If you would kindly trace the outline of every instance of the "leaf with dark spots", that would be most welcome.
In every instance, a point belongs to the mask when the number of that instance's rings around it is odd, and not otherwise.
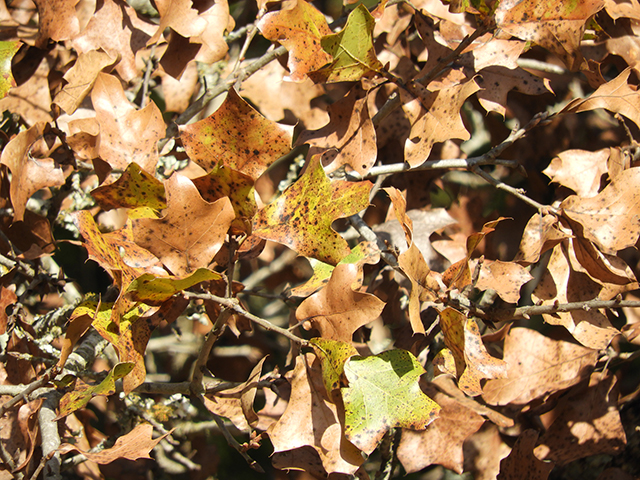
[[[367,181],[362,182],[330,181],[325,174],[319,156],[314,156],[309,162],[304,174],[275,201],[257,212],[253,222],[253,234],[263,238],[285,244],[302,255],[311,257],[335,265],[350,252],[347,242],[331,228],[332,221],[355,214],[368,206],[369,201],[368,197],[372,184]]]
[[[354,346],[350,343],[342,342],[317,337],[311,339],[310,343],[316,354],[321,360],[323,380],[328,397],[331,398],[334,391],[339,389],[346,380],[344,376],[344,365],[347,360],[358,353]]]
[[[225,166],[220,162],[208,175],[196,178],[192,181],[205,201],[212,203],[221,198],[228,197],[234,210],[236,217],[232,223],[232,229],[247,233],[251,233],[251,220],[257,211],[256,192],[254,186],[254,180],[250,177],[236,170]]]
[[[165,184],[168,206],[163,217],[159,219],[137,219],[133,221],[133,231],[136,242],[154,253],[174,275],[186,275],[202,267],[207,267],[221,247],[231,223],[235,217],[229,198],[224,197],[212,203],[207,202],[201,197],[192,181],[182,175],[174,174]]]
[[[402,350],[392,350],[368,357],[352,356],[344,364],[344,373],[349,383],[348,387],[341,388],[345,409],[345,435],[349,441],[368,455],[372,452],[389,429],[399,427],[422,431],[437,417],[440,407],[420,390],[419,377],[426,372],[423,367],[410,352]]]
[[[189,158],[209,172],[217,168],[220,163],[255,180],[276,160],[291,151],[291,129],[266,119],[239,96],[232,87],[221,106],[210,116],[198,122],[180,127],[182,141]]]
[[[96,188],[91,193],[94,198],[104,210],[109,210],[115,208],[129,208],[148,207],[157,210],[162,210],[166,208],[165,190],[163,184],[152,175],[141,169],[137,163],[132,162],[116,182]]]
[[[265,38],[281,44],[286,47],[289,52],[288,64],[291,79],[296,82],[300,82],[304,80],[309,72],[319,69],[332,60],[332,56],[323,50],[321,43],[321,38],[332,33],[323,14],[316,9],[312,4],[302,0],[296,0],[291,7],[265,14],[258,22],[257,26]]]

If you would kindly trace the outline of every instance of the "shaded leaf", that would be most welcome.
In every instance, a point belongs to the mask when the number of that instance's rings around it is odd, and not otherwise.
[[[210,116],[198,122],[180,127],[182,141],[189,157],[209,173],[221,163],[225,166],[238,171],[255,180],[276,160],[291,151],[291,129],[266,119],[239,96],[235,89],[231,89],[222,105]]]
[[[291,7],[274,12],[267,13],[258,21],[257,26],[264,37],[272,41],[277,42],[286,47],[289,52],[288,67],[291,73],[290,77],[294,81],[299,82],[304,80],[309,72],[319,69],[333,59],[322,47],[321,38],[332,33],[322,13],[310,4],[303,0],[296,0]]]
[[[325,174],[319,157],[315,156],[309,161],[304,174],[275,201],[259,211],[253,219],[253,233],[259,237],[285,244],[302,255],[311,257],[335,265],[350,252],[347,242],[330,227],[334,220],[354,214],[367,207],[371,183],[367,181],[361,182],[330,181]]]
[[[57,420],[83,407],[95,396],[108,396],[116,393],[115,381],[120,379],[129,374],[134,369],[135,363],[117,363],[102,382],[96,385],[92,386],[85,383],[81,380],[77,378],[73,391],[66,393],[60,400]]]
[[[148,207],[157,210],[161,210],[167,207],[165,196],[165,190],[163,184],[152,175],[141,169],[137,163],[132,162],[126,169],[117,181],[108,185],[104,185],[93,190],[91,194],[104,210],[109,210],[115,208],[129,208]]]
[[[139,424],[129,433],[118,438],[114,446],[95,453],[83,451],[70,444],[66,443],[60,447],[59,452],[63,454],[73,451],[77,451],[92,461],[102,465],[110,463],[117,459],[124,458],[130,460],[136,460],[142,458],[150,458],[149,453],[168,433],[154,439],[152,438],[153,428],[150,424]]]
[[[340,32],[324,36],[321,40],[322,47],[333,59],[330,64],[309,75],[315,82],[324,82],[328,83],[348,81],[356,81],[368,74],[380,71],[383,67],[382,63],[378,60],[374,49],[372,37],[375,21],[365,6],[361,4],[349,13],[345,26]]]
[[[352,290],[352,285],[360,273],[358,267],[353,264],[339,264],[333,271],[328,284],[321,290],[303,301],[296,311],[296,318],[300,321],[310,322],[313,327],[318,329],[323,338],[342,342],[351,342],[353,334],[357,329],[376,319],[382,311],[386,304],[374,295]]]
[[[233,209],[227,196],[212,203],[203,200],[192,181],[182,175],[174,174],[165,184],[168,206],[163,217],[158,219],[136,219],[133,223],[133,232],[137,243],[155,254],[174,275],[186,275],[201,267],[207,267],[221,247],[234,216]]]
[[[348,387],[341,388],[345,409],[345,435],[349,441],[368,454],[372,452],[389,429],[399,427],[422,431],[437,417],[440,407],[420,390],[419,379],[425,370],[410,352],[402,350],[391,350],[375,356],[365,357],[352,357],[345,363],[344,372],[349,383]]]
[[[0,163],[7,166],[11,170],[12,176],[10,187],[11,200],[14,211],[13,221],[23,221],[27,202],[34,193],[43,188],[61,185],[65,183],[65,178],[62,170],[52,158],[36,158],[32,153],[37,154],[38,142],[42,140],[46,125],[39,123],[29,129],[18,134],[5,146],[0,157]]]
[[[534,456],[533,452],[539,433],[532,429],[528,429],[520,434],[510,454],[500,462],[500,472],[497,478],[499,480],[517,480],[523,478],[528,478],[532,480],[546,480],[554,466],[554,463],[546,463],[539,460]]]
[[[507,377],[488,381],[483,390],[483,397],[486,402],[493,405],[521,405],[576,384],[593,369],[598,355],[598,351],[570,342],[552,339],[532,330],[524,328],[512,328],[505,339],[504,350],[504,360],[508,366]]]

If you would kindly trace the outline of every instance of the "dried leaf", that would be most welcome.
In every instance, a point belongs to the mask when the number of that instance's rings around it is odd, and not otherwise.
[[[552,182],[558,183],[571,189],[580,197],[587,198],[596,196],[600,190],[603,175],[608,172],[607,161],[610,155],[610,149],[603,149],[596,152],[591,152],[583,150],[566,150],[558,155],[543,172],[546,175],[551,178]]]
[[[56,42],[68,40],[80,31],[80,27],[75,8],[79,0],[34,0],[38,10],[39,20],[39,34],[36,43],[37,48],[42,48],[46,46],[49,39]]]
[[[305,300],[296,311],[296,318],[300,321],[309,321],[313,327],[318,329],[322,337],[326,339],[344,342],[351,342],[353,334],[357,329],[377,318],[386,304],[374,295],[352,290],[352,285],[356,277],[360,275],[358,267],[353,264],[339,264],[334,270],[326,287]]]
[[[62,454],[73,451],[77,451],[92,461],[102,465],[110,463],[120,458],[124,458],[130,460],[135,460],[143,458],[151,458],[148,453],[166,436],[171,432],[154,439],[152,438],[153,428],[150,424],[139,424],[129,433],[118,438],[114,446],[95,453],[83,451],[73,445],[66,443],[59,448],[59,452]]]
[[[298,82],[305,80],[308,73],[317,70],[332,61],[332,56],[323,50],[321,43],[322,37],[332,33],[322,13],[317,10],[314,6],[304,0],[296,0],[293,6],[278,11],[266,13],[258,22],[257,26],[264,37],[272,41],[277,42],[286,47],[289,52],[288,67],[291,73],[291,80]]]
[[[163,217],[158,219],[136,219],[133,223],[133,233],[137,243],[155,254],[174,275],[186,275],[201,267],[207,267],[221,247],[234,216],[233,209],[227,196],[213,203],[203,200],[192,181],[182,175],[174,174],[165,184],[168,206]]]
[[[500,462],[500,472],[497,478],[499,480],[516,480],[524,478],[528,478],[532,480],[546,480],[554,466],[554,463],[545,463],[535,457],[533,453],[534,448],[538,439],[538,432],[532,429],[528,429],[521,433],[516,442],[509,456],[504,459]]]
[[[485,290],[490,289],[495,290],[500,297],[506,302],[513,303],[517,303],[520,298],[520,290],[523,285],[533,279],[532,275],[523,267],[513,262],[491,261],[484,260],[476,286],[480,290]]]
[[[562,340],[554,340],[530,329],[522,328],[512,328],[505,339],[504,350],[504,360],[508,367],[506,378],[488,381],[483,390],[483,397],[486,402],[493,405],[522,405],[541,397],[575,385],[593,369],[598,355],[598,351]]]
[[[315,156],[309,161],[304,174],[275,201],[259,211],[253,219],[253,233],[259,237],[285,244],[301,254],[335,265],[350,252],[347,242],[331,228],[332,222],[338,218],[345,217],[357,213],[368,205],[368,194],[372,184],[368,181],[360,182],[330,181],[325,174],[319,157]]]

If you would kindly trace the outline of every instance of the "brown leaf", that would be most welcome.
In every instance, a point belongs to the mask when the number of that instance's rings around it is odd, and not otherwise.
[[[614,254],[618,251],[635,245],[640,233],[640,193],[637,188],[640,181],[640,168],[630,168],[614,180],[597,195],[590,198],[583,198],[573,195],[564,200],[561,205],[564,215],[571,220],[580,224],[584,228],[583,236],[595,243],[603,253]],[[640,99],[640,95],[633,94]]]
[[[291,80],[296,82],[303,81],[308,73],[319,69],[332,60],[332,56],[324,51],[320,41],[322,37],[332,33],[323,15],[312,4],[302,0],[295,0],[291,5],[275,12],[269,12],[258,21],[257,26],[264,37],[272,41],[277,42],[285,46],[289,52],[288,67],[291,73]]]
[[[586,23],[588,19],[599,11],[604,6],[604,0],[581,0],[568,4],[558,4],[553,1],[526,0],[515,2],[501,2],[495,12],[495,21],[499,28],[512,35],[524,40],[533,42],[552,52],[564,61],[571,70],[578,70],[582,62],[582,56],[579,49]]]
[[[0,335],[6,334],[8,317],[6,312],[6,308],[11,305],[15,304],[17,301],[17,297],[14,291],[3,286],[0,286]]]
[[[30,76],[26,82],[16,87],[11,88],[6,96],[0,100],[0,111],[4,112],[6,110],[19,114],[24,120],[28,126],[34,126],[40,122],[51,122],[53,119],[50,113],[51,101],[50,87],[48,77],[50,73],[50,68],[48,58],[43,58],[40,62],[35,72]]]
[[[547,424],[547,430],[540,438],[534,452],[538,458],[552,461],[561,466],[580,458],[603,454],[615,454],[621,451],[626,444],[626,437],[618,409],[618,394],[616,377],[611,375],[604,377],[601,372],[594,372],[589,379],[569,391],[567,395],[561,398],[555,408],[542,416],[542,421]]]
[[[534,214],[527,224],[520,240],[519,252],[514,260],[526,266],[535,263],[539,260],[541,254],[553,247],[564,240],[570,237],[570,233],[566,233],[559,228],[558,219],[555,215],[546,215]]]
[[[565,341],[552,339],[532,330],[524,328],[512,328],[505,339],[504,350],[504,360],[507,365],[507,378],[491,380],[486,383],[483,390],[483,397],[486,402],[493,405],[523,405],[535,399],[575,385],[593,369],[598,355],[598,351]]]
[[[542,305],[550,305],[555,303],[584,302],[598,297],[603,286],[595,282],[587,275],[577,271],[572,268],[566,252],[562,245],[555,246],[546,269],[542,274],[541,280],[531,296]],[[606,348],[613,337],[619,333],[611,324],[606,316],[598,309],[581,309],[568,312],[559,312],[552,314],[543,314],[544,319],[547,323],[564,326],[580,343],[589,348],[600,349]]]
[[[63,185],[66,179],[60,167],[50,158],[38,158],[38,144],[43,138],[45,131],[45,125],[39,123],[25,131],[21,132],[8,143],[2,152],[0,163],[4,164],[11,170],[12,176],[10,187],[10,193],[14,214],[13,221],[20,221],[24,219],[27,202],[32,195],[42,188]]]
[[[192,7],[192,0],[157,0],[154,2],[160,17],[160,22],[155,33],[147,42],[148,46],[154,43],[158,42],[165,29],[170,28],[185,38],[202,34],[207,26],[207,21],[198,15],[198,10]]]
[[[130,460],[135,460],[143,458],[151,458],[149,452],[166,436],[171,432],[154,439],[152,438],[153,428],[150,424],[138,424],[133,430],[117,439],[114,446],[96,453],[84,451],[71,444],[65,443],[60,446],[59,451],[62,454],[73,451],[77,451],[92,461],[102,465],[110,463],[120,458],[124,458]]]
[[[313,455],[300,455],[298,450],[310,446],[318,453],[322,466],[317,466],[312,470],[321,472],[322,468],[328,473],[335,473],[353,474],[364,461],[359,450],[346,440],[343,434],[337,406],[328,401],[323,383],[320,366],[314,354],[296,357],[295,370],[288,375],[291,383],[291,396],[288,405],[282,417],[267,431],[274,447],[274,464],[282,468],[310,469],[314,464]],[[281,461],[283,456],[288,458],[286,463]]]
[[[35,0],[38,11],[39,19],[39,35],[35,45],[39,48],[45,48],[49,39],[56,42],[68,40],[80,30],[79,20],[76,14],[76,5],[79,0]]]
[[[482,264],[478,280],[476,287],[481,290],[493,289],[506,302],[513,303],[517,303],[520,298],[520,290],[523,285],[533,279],[532,275],[523,267],[513,262],[491,261],[485,260]],[[473,265],[469,268],[473,269]]]
[[[233,208],[227,196],[212,203],[203,200],[192,181],[182,175],[174,174],[165,184],[168,206],[163,217],[158,219],[136,219],[133,223],[134,238],[138,244],[155,254],[174,275],[184,275],[192,272],[201,267],[207,267],[221,247],[223,243],[230,225],[234,218]]]
[[[543,172],[546,175],[554,182],[565,186],[573,190],[579,197],[586,198],[596,196],[600,190],[602,175],[607,174],[607,160],[610,154],[610,149],[603,149],[596,152],[591,152],[583,150],[566,150],[558,155]]]
[[[291,129],[264,118],[237,94],[235,89],[231,89],[222,105],[206,119],[180,128],[182,141],[189,157],[208,172],[212,171],[221,161],[226,166],[242,173],[256,180],[275,161],[291,150]]]
[[[554,463],[546,463],[539,460],[533,455],[533,450],[536,444],[539,433],[531,428],[521,433],[516,442],[509,456],[504,459],[500,462],[500,472],[497,478],[499,480],[518,480],[523,478],[527,478],[533,480],[546,480],[554,466]]]
[[[305,300],[296,311],[296,317],[298,321],[309,321],[313,327],[319,329],[322,338],[351,343],[353,334],[357,329],[376,319],[381,313],[385,303],[375,296],[370,294],[352,290],[352,284],[360,274],[357,264],[339,264],[335,268],[327,285],[321,290]]]
[[[403,105],[402,107],[411,122],[411,132],[405,142],[405,160],[412,168],[426,161],[435,143],[454,138],[465,140],[471,138],[460,117],[460,110],[466,99],[481,88],[471,79],[470,81],[436,91],[431,91],[417,83],[412,83],[412,95],[400,89],[400,95]]]
[[[80,53],[86,53],[90,51],[102,49],[112,57],[120,59],[115,68],[118,73],[125,81],[129,81],[139,75],[139,69],[136,65],[136,52],[145,46],[149,38],[156,31],[157,26],[142,20],[137,15],[134,9],[125,3],[108,0],[104,0],[98,4],[98,8],[83,31],[77,36],[72,39],[72,46]]]
[[[397,453],[398,458],[407,473],[415,472],[433,464],[437,464],[461,474],[464,466],[463,449],[463,444],[465,440],[482,426],[484,422],[482,417],[450,397],[438,391],[432,384],[424,389],[428,396],[438,403],[441,407],[438,417],[423,431],[403,430]]]
[[[102,159],[109,163],[111,167],[124,170],[131,162],[135,162],[144,170],[153,174],[158,159],[157,142],[165,135],[165,125],[160,112],[154,102],[150,102],[145,108],[138,110],[127,100],[120,82],[116,77],[103,73],[99,73],[92,91],[91,99],[96,112],[96,118],[100,126],[99,152]]]
[[[97,77],[100,72],[117,61],[117,57],[111,57],[108,53],[93,50],[86,53],[80,54],[73,67],[66,72],[63,78],[68,82],[54,99],[53,103],[57,104],[64,112],[70,115],[77,110],[94,86]]]
[[[454,356],[459,388],[468,395],[475,396],[482,394],[481,379],[493,379],[506,377],[508,365],[504,361],[491,356],[487,351],[482,341],[476,322],[472,319],[468,319],[458,311],[448,307],[440,313],[440,325],[444,336],[445,344]]]
[[[342,167],[346,167],[357,172],[364,177],[375,162],[377,157],[376,134],[369,112],[367,104],[367,95],[359,85],[350,90],[346,97],[336,102],[328,107],[330,121],[323,128],[313,131],[308,130],[301,133],[296,142],[297,146],[307,143],[311,145],[308,154],[309,156],[327,151],[323,156],[323,163],[327,166],[325,170],[329,173]]]

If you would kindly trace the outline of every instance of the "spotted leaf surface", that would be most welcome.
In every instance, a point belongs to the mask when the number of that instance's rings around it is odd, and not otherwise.
[[[338,390],[343,382],[344,376],[344,366],[346,361],[351,357],[359,354],[354,346],[350,343],[335,341],[317,337],[310,340],[311,345],[314,351],[321,361],[323,382],[328,396],[331,397],[334,390]]]
[[[144,274],[133,281],[129,286],[126,293],[129,298],[136,301],[144,302],[151,305],[159,305],[180,291],[185,290],[197,284],[205,281],[222,279],[221,275],[208,269],[201,268],[186,277],[159,277],[149,274]]]
[[[235,89],[231,89],[222,105],[210,116],[198,122],[181,127],[181,139],[190,158],[208,172],[214,170],[221,161],[226,166],[242,173],[255,180],[276,160],[291,150],[291,129],[266,119],[239,96]]]
[[[375,356],[365,357],[352,357],[345,363],[344,370],[349,386],[341,389],[345,408],[345,435],[349,441],[368,454],[374,450],[386,432],[391,428],[401,427],[416,430],[423,430],[437,417],[440,407],[420,390],[419,377],[426,372],[423,367],[410,352],[402,350],[391,350]]]
[[[94,198],[104,210],[109,210],[115,208],[130,208],[147,207],[158,210],[161,210],[167,207],[164,187],[162,183],[149,173],[141,169],[137,163],[134,162],[129,165],[125,171],[116,182],[96,188],[91,193]]]
[[[315,156],[310,161],[304,174],[275,201],[258,212],[253,220],[253,233],[262,238],[285,244],[302,255],[310,257],[335,265],[350,252],[347,242],[331,228],[332,222],[338,218],[350,216],[367,207],[369,202],[368,195],[372,185],[369,181],[362,182],[330,181],[325,174],[319,157]]]
[[[315,81],[327,83],[349,81],[357,81],[365,75],[374,72],[380,71],[383,66],[376,56],[372,36],[375,21],[365,6],[361,4],[350,13],[345,26],[340,32],[322,37],[322,47],[333,59],[332,63],[309,76]]]
[[[286,47],[289,52],[288,67],[291,72],[290,76],[293,81],[300,82],[304,80],[309,72],[319,69],[332,60],[331,55],[324,51],[321,44],[322,37],[332,33],[322,13],[310,4],[303,0],[297,0],[292,7],[277,11],[268,13],[261,18],[257,25],[264,37],[272,41],[278,42]]]

